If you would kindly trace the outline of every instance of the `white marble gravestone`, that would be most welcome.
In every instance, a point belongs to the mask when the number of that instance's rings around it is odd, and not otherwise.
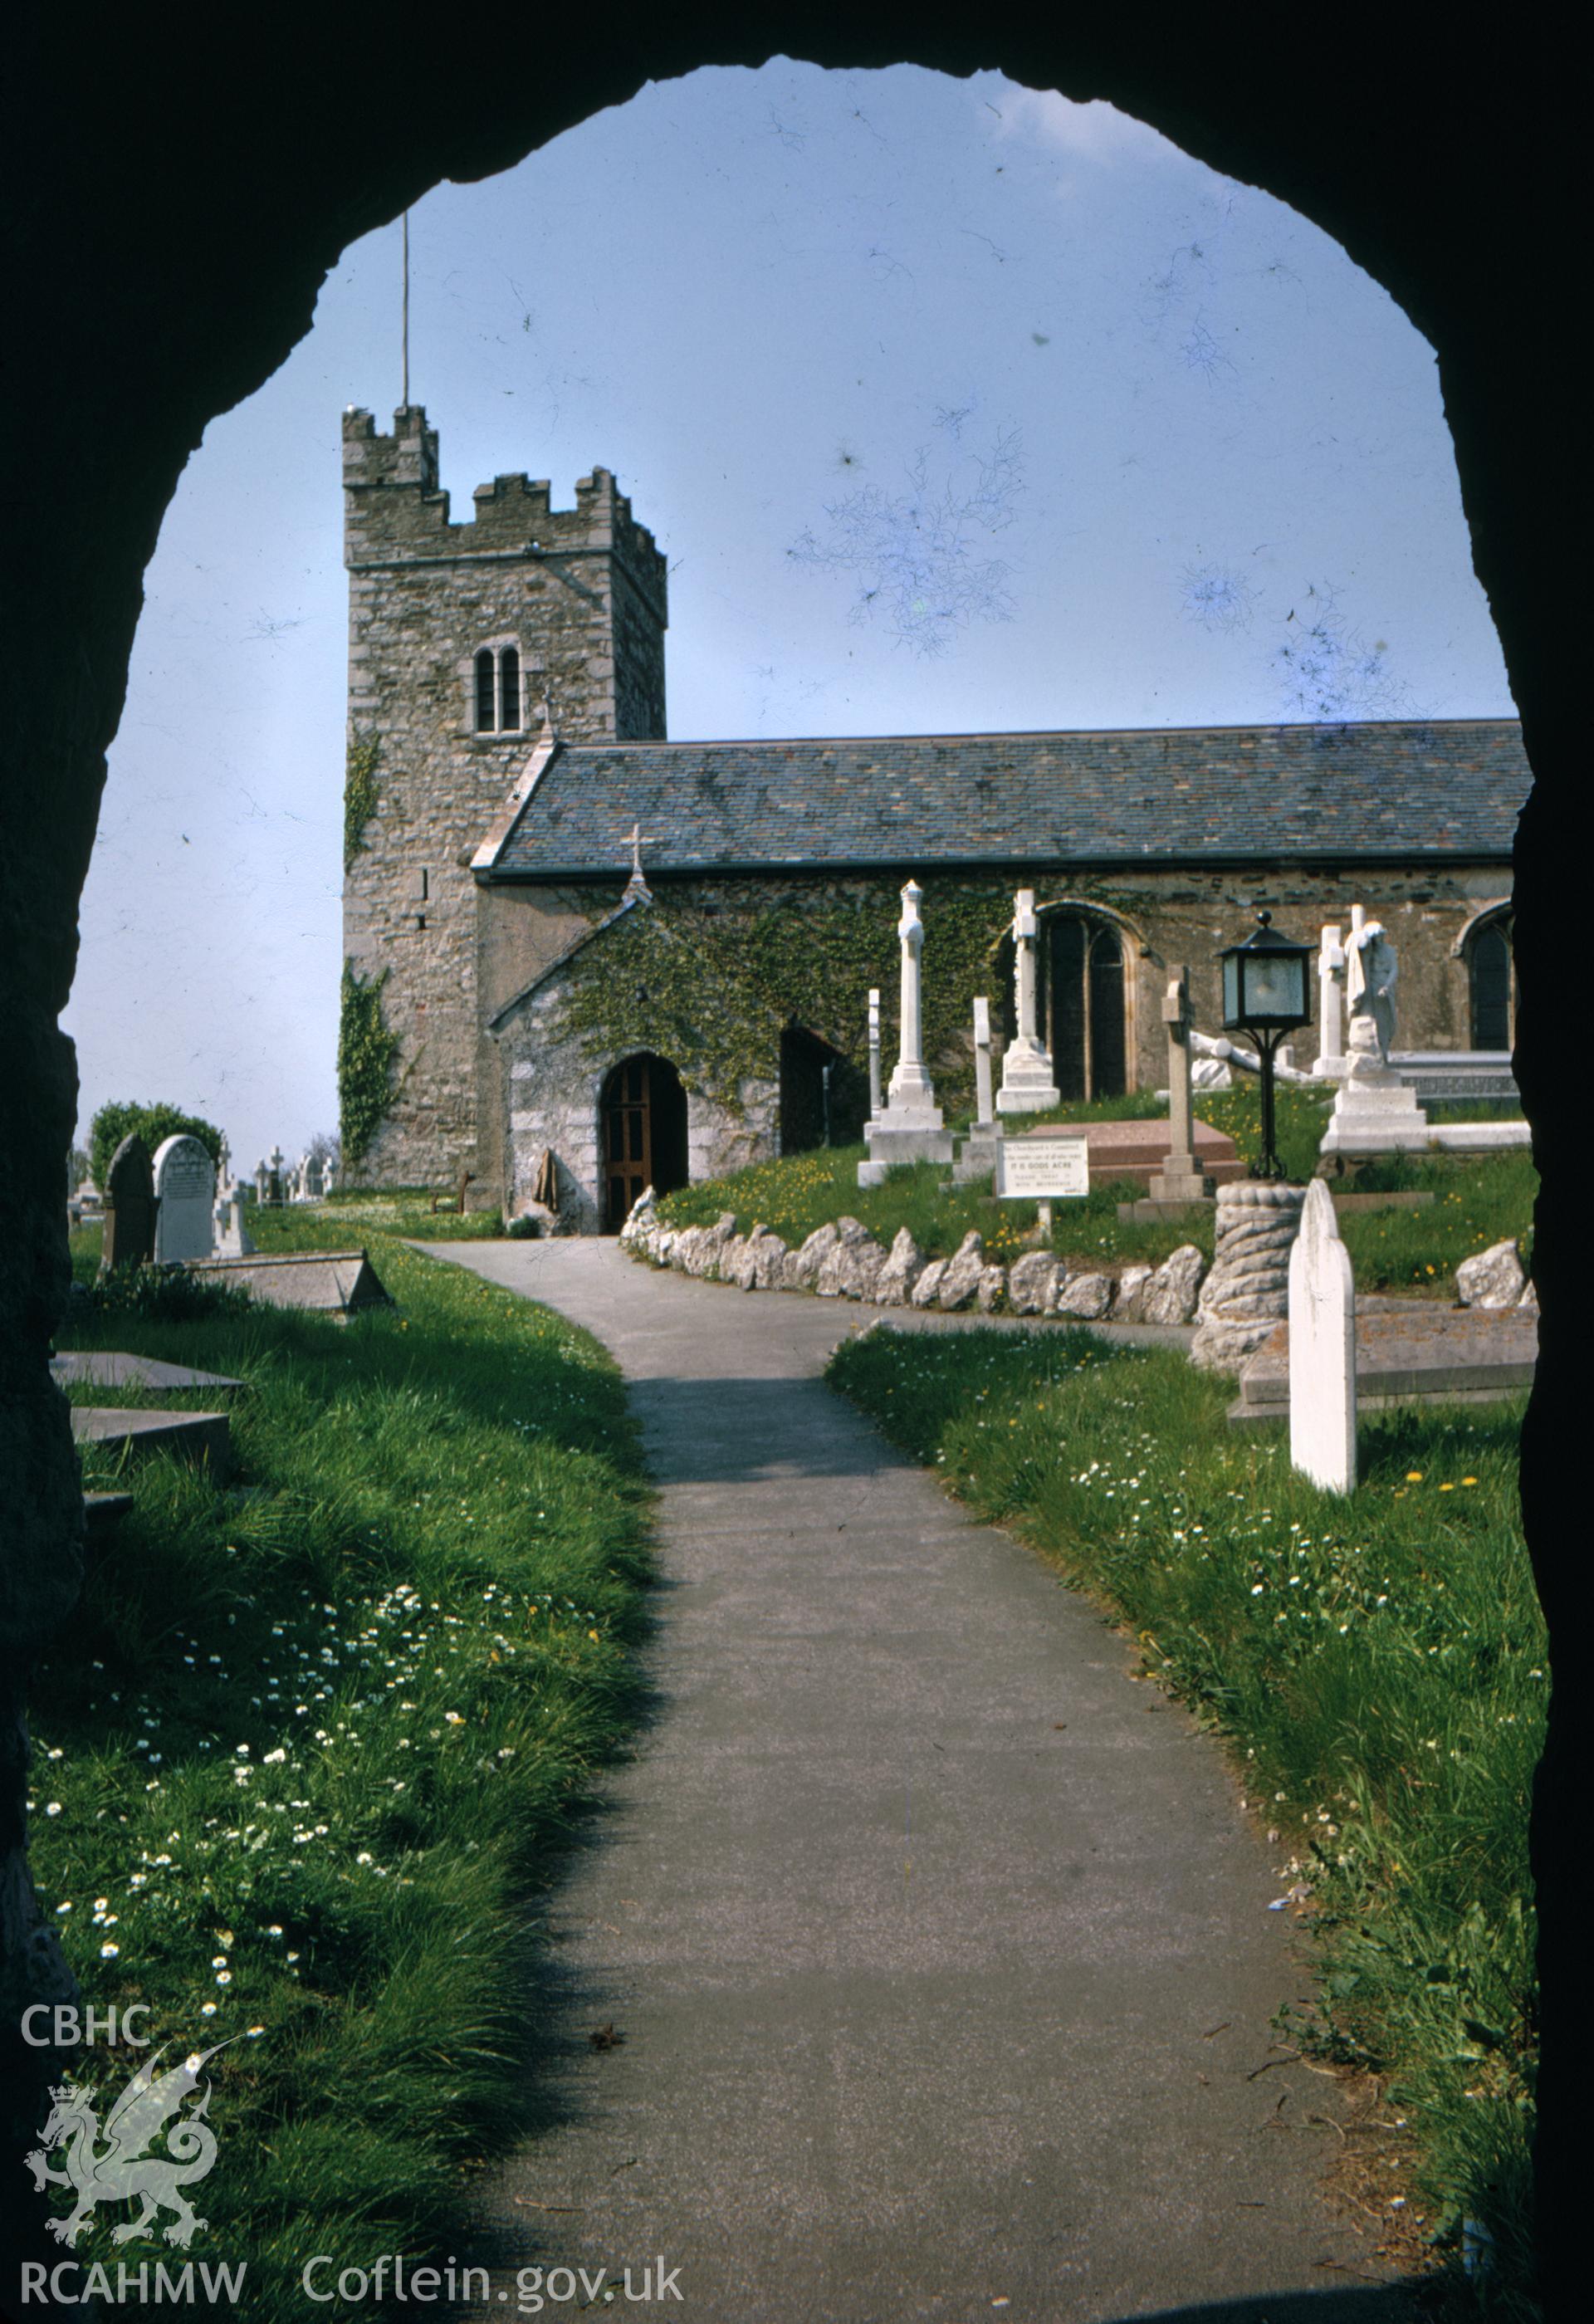
[[[1037,1027],[1037,957],[1039,926],[1033,890],[1019,890],[1016,897],[1012,933],[1015,947],[1015,987],[1017,1033],[1004,1054],[1001,1086],[996,1097],[996,1108],[1000,1114],[1046,1111],[1058,1105],[1060,1093],[1055,1082],[1052,1063],[1039,1039]]]
[[[919,908],[924,890],[912,880],[901,890],[902,916],[898,927],[900,953],[899,1056],[889,1084],[884,1111],[865,1126],[869,1159],[857,1167],[860,1187],[880,1184],[891,1165],[924,1161],[951,1164],[954,1144],[935,1102],[932,1080],[923,1062],[921,959],[926,934]]]
[[[213,1247],[215,1171],[208,1151],[199,1140],[186,1134],[165,1139],[157,1149],[152,1163],[157,1205],[153,1259],[158,1265],[210,1258]]]
[[[880,993],[879,989],[871,989],[868,997],[868,1036],[870,1107],[870,1120],[879,1120],[882,1110]]]
[[[1350,1259],[1338,1231],[1332,1202],[1324,1181],[1313,1178],[1307,1189],[1298,1235],[1290,1253],[1288,1292],[1289,1425],[1292,1465],[1326,1490],[1349,1494],[1357,1484],[1355,1296]]]

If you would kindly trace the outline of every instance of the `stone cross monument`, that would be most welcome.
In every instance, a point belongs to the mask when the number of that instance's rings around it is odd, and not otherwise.
[[[1203,1201],[1213,1195],[1213,1183],[1201,1171],[1194,1150],[1191,1088],[1192,1065],[1189,1038],[1193,1020],[1186,965],[1175,967],[1163,1000],[1162,1015],[1167,1028],[1170,1120],[1169,1151],[1162,1169],[1152,1176],[1147,1191],[1152,1201],[1175,1203]]]
[[[1038,923],[1033,890],[1019,890],[1017,895],[1012,933],[1015,945],[1015,987],[1018,1033],[1004,1055],[1001,1087],[996,1101],[999,1113],[1043,1111],[1059,1103],[1059,1093],[1054,1082],[1051,1062],[1038,1040],[1037,1002]]]
[[[899,1055],[889,1082],[884,1111],[865,1127],[870,1158],[857,1167],[860,1186],[880,1184],[890,1165],[925,1160],[952,1163],[953,1141],[935,1104],[933,1085],[923,1061],[921,962],[925,931],[919,909],[924,892],[911,879],[901,891],[903,912],[897,930],[901,952]]]
[[[1347,956],[1339,926],[1325,926],[1322,928],[1318,965],[1320,993],[1320,1032],[1319,1053],[1312,1070],[1318,1078],[1342,1079],[1346,1067],[1343,1047],[1342,1007]]]

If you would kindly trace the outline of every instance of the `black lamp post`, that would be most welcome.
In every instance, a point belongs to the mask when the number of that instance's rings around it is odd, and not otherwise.
[[[1247,941],[1228,946],[1222,954],[1224,1030],[1248,1034],[1259,1055],[1261,1088],[1261,1154],[1250,1175],[1275,1182],[1285,1176],[1275,1148],[1274,1058],[1285,1035],[1313,1021],[1308,1000],[1311,946],[1293,942],[1272,929],[1270,912],[1258,911],[1257,930]]]

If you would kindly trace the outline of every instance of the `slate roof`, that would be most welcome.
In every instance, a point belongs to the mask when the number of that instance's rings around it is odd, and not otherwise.
[[[645,742],[559,747],[483,878],[489,881],[622,875],[631,865],[631,828],[640,824],[647,874],[794,869],[1331,858],[1508,857],[1531,777],[1516,721],[1449,721],[790,741]]]

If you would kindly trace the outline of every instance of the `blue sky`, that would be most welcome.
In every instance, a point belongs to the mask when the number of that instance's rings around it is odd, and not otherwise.
[[[557,506],[594,462],[612,467],[670,559],[669,732],[686,737],[1204,724],[1318,715],[1514,715],[1497,640],[1474,576],[1432,351],[1382,289],[1287,207],[1216,174],[1110,107],[905,67],[843,76],[784,61],[653,86],[484,185],[438,188],[411,213],[410,390],[438,428],[456,518],[479,482],[516,468],[552,479]],[[170,509],[152,567],[84,905],[82,956],[67,1023],[79,1047],[83,1125],[106,1098],[170,1098],[221,1123],[241,1166],[334,1126],[346,599],[341,560],[339,412],[358,403],[387,424],[401,394],[398,225],[353,245],[326,282],[313,331],[260,393],[212,425]]]

